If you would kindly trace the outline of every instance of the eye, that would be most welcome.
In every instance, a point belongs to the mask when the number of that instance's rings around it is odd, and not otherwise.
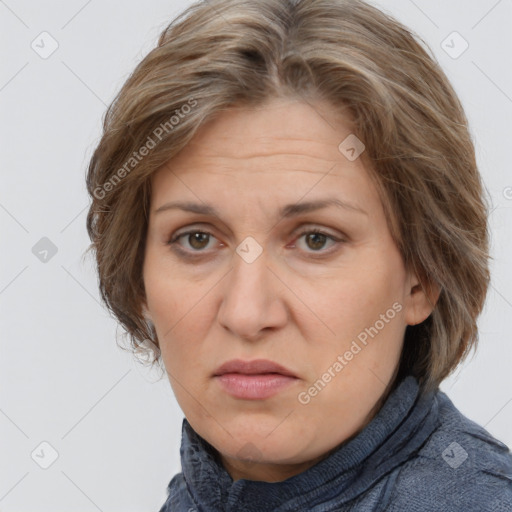
[[[298,235],[297,240],[305,237],[304,242],[305,240],[306,247],[310,249],[313,252],[320,252],[325,246],[326,242],[330,240],[332,242],[331,247],[338,243],[343,242],[343,240],[331,234],[325,232],[319,229],[309,229],[303,231]],[[332,251],[322,251],[322,253],[328,252]]]
[[[201,252],[206,253],[209,248],[209,243],[215,238],[213,234],[207,231],[197,229],[193,229],[188,231],[174,234],[168,242],[168,245],[181,254],[186,257],[188,256],[192,257],[200,255]],[[332,250],[323,250],[327,242],[331,240],[331,247],[344,242],[345,240],[323,231],[319,229],[308,229],[300,232],[294,240],[292,247],[294,247],[297,240],[304,238],[306,249],[301,249],[305,252],[316,253],[323,255],[333,252]],[[179,241],[183,238],[188,247]]]
[[[174,235],[168,243],[170,245],[174,245],[178,244],[179,240],[183,238],[189,243],[189,247],[193,250],[186,248],[186,252],[204,252],[203,250],[207,247],[211,237],[215,237],[212,233],[196,229]]]

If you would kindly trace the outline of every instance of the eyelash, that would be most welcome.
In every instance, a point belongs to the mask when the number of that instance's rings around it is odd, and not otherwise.
[[[215,238],[215,236],[210,231],[199,229],[193,229],[188,231],[175,234],[171,238],[167,243],[172,248],[185,257],[194,258],[201,256],[201,254],[207,252],[203,250],[190,251],[180,248],[176,243],[183,237],[199,233]],[[305,235],[312,234],[320,234],[333,241],[335,245],[346,242],[346,240],[334,236],[318,228],[310,228],[302,231],[298,234],[295,240],[298,240]],[[318,254],[321,256],[326,256],[331,254],[333,250],[324,251],[320,250],[318,251],[311,251],[310,254]]]

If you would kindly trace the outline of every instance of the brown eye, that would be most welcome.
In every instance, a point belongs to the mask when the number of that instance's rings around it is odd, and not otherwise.
[[[319,229],[308,229],[299,233],[293,246],[294,248],[297,244],[302,252],[314,258],[319,258],[323,256],[328,256],[336,252],[338,248],[345,240]]]
[[[197,230],[192,230],[186,232],[180,233],[174,236],[168,243],[170,246],[176,245],[180,247],[180,250],[184,249],[184,252],[194,253],[195,252],[205,252],[203,251],[207,246],[210,241],[210,237],[214,237],[211,233],[203,231]],[[182,238],[188,242],[188,247],[179,242]]]
[[[188,240],[191,246],[195,249],[202,249],[207,246],[207,242],[209,241],[209,234],[202,232],[194,232],[196,233],[188,234]]]
[[[326,254],[333,251],[327,250],[323,250],[325,247],[327,242],[330,241],[332,246],[340,245],[338,244],[344,241],[328,233],[315,229],[311,229],[303,231],[299,234],[297,240],[304,239],[306,248],[303,252]]]
[[[323,248],[327,240],[327,236],[321,233],[316,232],[312,232],[307,234],[305,240],[308,247],[314,250],[319,250]]]

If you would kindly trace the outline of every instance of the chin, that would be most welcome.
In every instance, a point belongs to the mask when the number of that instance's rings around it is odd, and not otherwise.
[[[278,426],[282,419],[274,420],[262,423],[245,421],[238,425],[224,424],[225,430],[220,427],[214,431],[207,429],[205,434],[198,433],[212,445],[219,452],[226,457],[249,462],[275,464],[300,464],[316,454],[310,454],[314,437],[310,441],[296,428]]]

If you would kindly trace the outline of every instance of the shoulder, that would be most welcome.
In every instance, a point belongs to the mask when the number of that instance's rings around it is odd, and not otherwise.
[[[438,407],[438,425],[425,443],[409,461],[400,470],[390,500],[390,512],[402,510],[411,510],[424,512],[442,510],[453,512],[463,511],[512,512],[512,455],[507,445],[495,438],[484,428],[462,414],[454,405],[445,393],[439,391],[436,396]]]
[[[172,479],[168,485],[167,490],[167,498],[158,512],[192,512],[196,510],[187,491],[185,480],[182,473],[177,473]]]

